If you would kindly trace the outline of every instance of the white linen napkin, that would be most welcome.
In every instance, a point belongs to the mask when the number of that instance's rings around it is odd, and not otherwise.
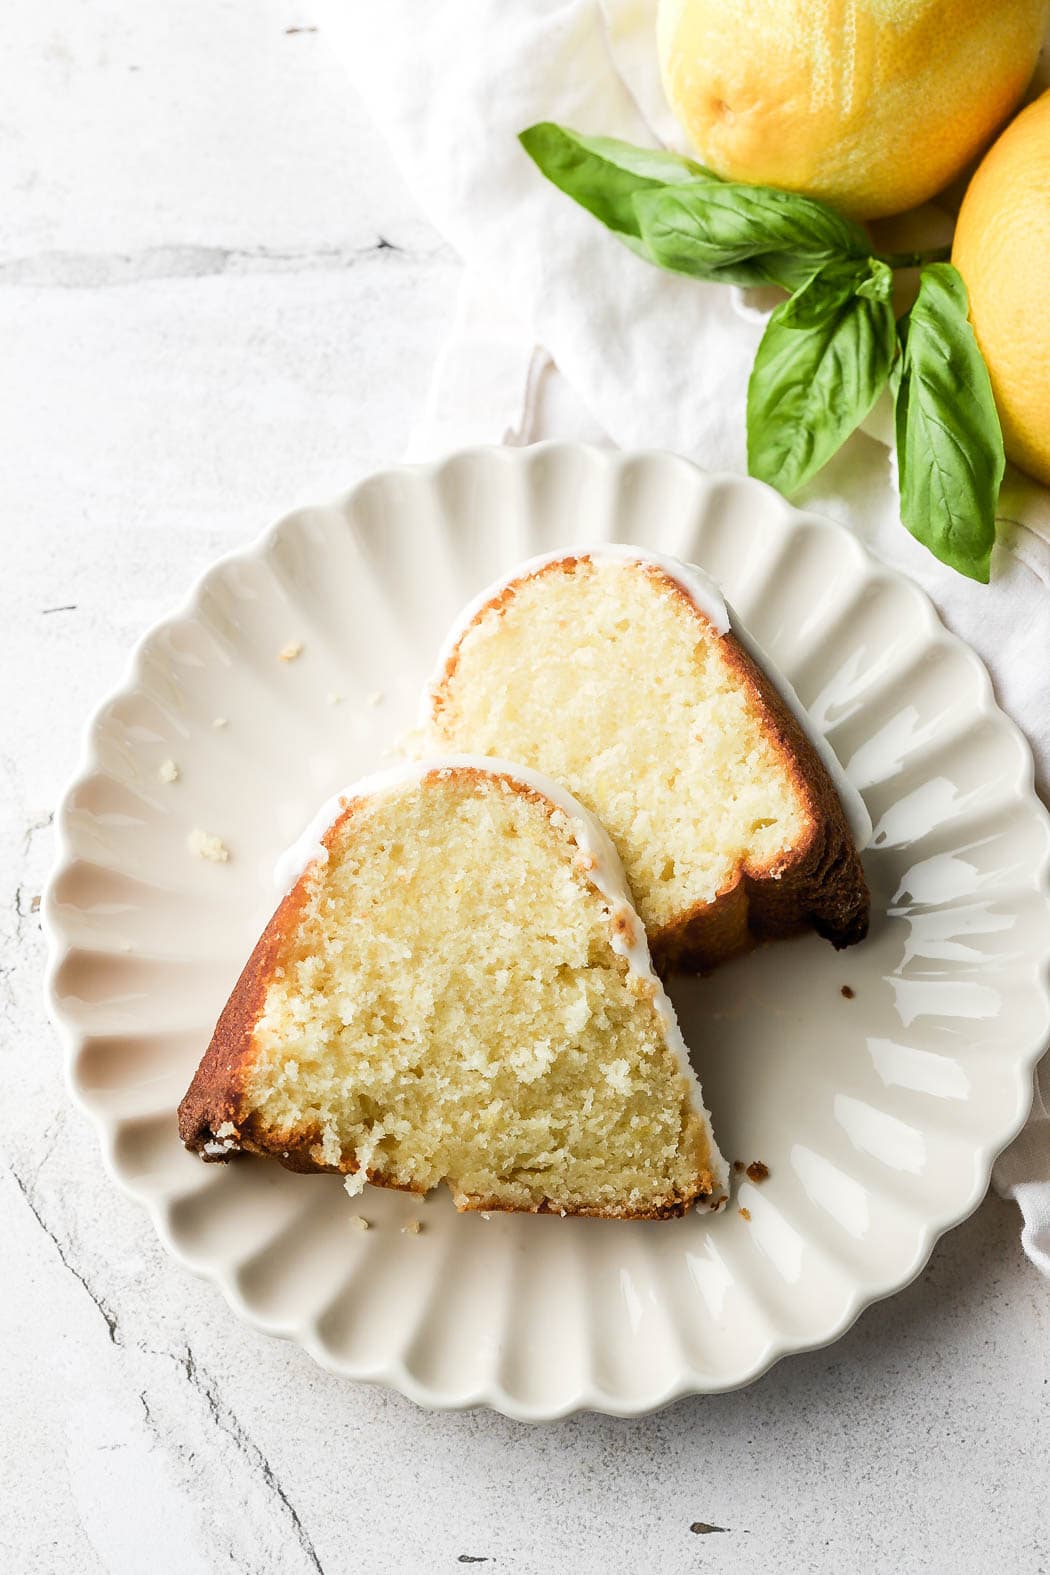
[[[764,317],[741,292],[661,273],[632,254],[540,176],[517,142],[517,132],[544,118],[643,144],[685,147],[661,93],[653,43],[656,0],[392,0],[361,6],[349,0],[314,0],[324,34],[341,58],[424,211],[463,256],[466,265],[453,329],[438,364],[426,411],[414,432],[409,458],[427,458],[471,442],[526,443],[550,436],[677,450],[706,468],[746,472],[744,402],[748,375]],[[1004,488],[991,587],[978,586],[937,563],[900,525],[885,402],[796,501],[847,524],[883,562],[911,575],[931,597],[946,624],[976,648],[991,671],[1000,703],[1021,723],[1034,749],[1038,787],[1046,800],[1050,786],[1050,493],[1011,470]],[[1022,1207],[1024,1251],[1050,1275],[1050,1055],[1041,1065],[1030,1123],[995,1165],[993,1184]]]

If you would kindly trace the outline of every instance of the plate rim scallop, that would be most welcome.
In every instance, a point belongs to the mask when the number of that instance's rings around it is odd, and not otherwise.
[[[1050,1039],[1050,946],[1030,974],[1043,1011],[1039,1031],[1010,1052],[1016,1096],[1012,1116],[974,1148],[971,1185],[923,1221],[910,1256],[890,1274],[855,1286],[844,1310],[826,1326],[801,1336],[772,1334],[755,1360],[739,1372],[714,1379],[683,1362],[674,1380],[661,1390],[621,1398],[585,1380],[554,1403],[529,1401],[507,1390],[493,1368],[484,1382],[464,1394],[425,1382],[411,1372],[400,1354],[374,1368],[335,1359],[312,1324],[270,1322],[249,1304],[224,1266],[192,1257],[173,1232],[167,1200],[136,1188],[117,1160],[113,1142],[120,1125],[74,1084],[74,1065],[85,1034],[64,1014],[56,990],[56,975],[77,944],[65,932],[56,908],[55,887],[78,858],[67,824],[72,799],[99,767],[98,734],[111,705],[138,686],[142,660],[170,629],[199,614],[206,589],[228,568],[251,560],[265,561],[289,524],[311,507],[305,504],[288,512],[247,544],[212,560],[172,612],[148,627],[133,645],[116,685],[93,710],[83,728],[77,764],[54,814],[55,850],[40,911],[48,951],[44,980],[45,1007],[62,1045],[66,1088],[74,1104],[88,1118],[100,1141],[104,1168],[122,1190],[145,1208],[161,1242],[175,1260],[218,1287],[230,1308],[255,1329],[300,1344],[322,1368],[340,1377],[392,1387],[421,1406],[450,1411],[486,1405],[520,1422],[554,1421],[584,1410],[627,1418],[652,1413],[690,1394],[729,1392],[750,1385],[784,1357],[825,1347],[843,1336],[867,1307],[905,1288],[922,1271],[941,1235],[970,1216],[985,1196],[994,1161],[1023,1126],[1032,1105],[1034,1071]],[[348,516],[362,490],[412,475],[433,485],[450,466],[502,464],[511,467],[556,463],[584,464],[602,470],[617,488],[625,471],[643,464],[674,468],[695,487],[697,500],[721,487],[752,489],[784,527],[816,529],[843,546],[863,576],[890,582],[909,598],[927,639],[945,644],[970,669],[975,682],[973,720],[986,719],[1015,743],[1018,765],[1014,791],[1043,825],[1049,849],[1031,885],[1050,911],[1050,813],[1036,794],[1033,754],[1025,735],[997,703],[987,670],[976,652],[943,624],[928,595],[906,575],[878,561],[858,538],[837,521],[792,505],[765,483],[727,471],[704,471],[682,456],[661,449],[613,450],[590,444],[552,440],[520,448],[475,444],[424,464],[402,463],[372,471],[322,508]]]

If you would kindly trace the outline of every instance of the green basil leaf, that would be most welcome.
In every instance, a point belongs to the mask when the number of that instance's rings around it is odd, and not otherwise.
[[[973,579],[988,583],[997,502],[1005,465],[1002,434],[988,373],[968,319],[968,297],[963,278],[951,264],[939,263],[923,269],[917,299],[901,325],[902,361],[896,396],[895,417],[902,520],[910,532],[941,561]]]
[[[790,192],[732,182],[690,182],[679,186],[640,190],[633,199],[641,236],[652,257],[663,267],[701,279],[750,284],[775,282],[795,289],[833,256],[866,257],[871,249],[867,236],[857,225],[819,203]]]
[[[856,293],[863,298],[892,304],[894,291],[894,275],[892,267],[878,257],[870,257],[868,261],[867,275],[857,287]]]
[[[549,180],[644,255],[649,256],[645,246],[639,245],[640,231],[632,200],[636,193],[683,182],[714,181],[718,178],[693,161],[662,150],[642,148],[611,138],[585,136],[551,122],[541,122],[520,133],[519,139],[525,150]]]
[[[749,472],[789,495],[802,486],[837,450],[871,408],[887,380],[896,350],[896,329],[891,302],[857,292],[869,279],[876,290],[885,290],[877,259],[863,259],[849,272],[838,259],[813,276],[801,293],[774,310],[758,349],[749,382],[747,408]]]
[[[817,325],[851,293],[865,299],[892,304],[893,290],[893,271],[887,264],[874,256],[863,259],[843,258],[830,260],[808,279],[783,306],[780,317],[781,324],[786,327],[811,327]]]

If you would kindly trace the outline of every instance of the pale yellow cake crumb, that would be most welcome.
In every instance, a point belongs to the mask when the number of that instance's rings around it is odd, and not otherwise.
[[[212,722],[212,727],[217,730],[225,728],[228,724],[228,718],[221,716],[216,716]]]
[[[574,825],[547,800],[495,777],[451,767],[374,795],[332,830],[328,860],[307,879],[294,933],[285,936],[254,1026],[242,1097],[257,1139],[279,1151],[290,1132],[310,1131],[317,1163],[352,1172],[343,1179],[357,1213],[368,1178],[420,1194],[445,1183],[458,1205],[651,1216],[672,1212],[708,1188],[714,1156],[710,1135],[654,999],[655,985],[637,976],[619,950],[607,900],[578,866]],[[396,1228],[410,1235],[426,1232],[425,1214],[418,1212]]]
[[[651,934],[675,925],[734,885],[737,870],[775,868],[806,836],[809,812],[800,782],[784,765],[775,733],[754,701],[726,642],[704,633],[675,583],[628,562],[566,559],[567,567],[519,580],[510,595],[496,597],[478,613],[455,647],[455,660],[431,702],[425,741],[426,754],[457,751],[512,760],[540,770],[568,788],[600,819],[621,856],[639,915]]]
[[[401,1228],[403,1234],[417,1235],[421,1233],[422,1227],[421,1222],[417,1219],[410,1219]]]
[[[369,1221],[362,1216],[355,1215],[350,1217],[350,1224],[355,1230],[363,1232],[370,1228]]]
[[[222,838],[195,827],[188,835],[187,844],[191,852],[203,859],[218,863],[228,862],[230,857],[229,851]]]
[[[279,660],[286,662],[290,662],[295,660],[302,654],[303,648],[302,642],[298,641],[289,641],[278,653]]]
[[[174,760],[169,758],[162,761],[158,769],[158,776],[163,783],[170,784],[179,780],[180,772],[178,765]]]

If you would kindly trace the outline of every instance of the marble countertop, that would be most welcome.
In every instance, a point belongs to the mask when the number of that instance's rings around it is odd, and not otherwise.
[[[841,1570],[1038,1573],[1050,1562],[1045,1488],[1049,1470],[1050,1289],[1021,1254],[1015,1208],[993,1199],[945,1239],[912,1287],[868,1312],[834,1348],[785,1362],[746,1392],[684,1402],[641,1422],[585,1416],[532,1429],[488,1413],[426,1414],[395,1394],[334,1380],[298,1351],[242,1327],[213,1291],[166,1258],[143,1213],[108,1180],[93,1134],[65,1096],[57,1042],[41,1007],[39,897],[51,854],[51,812],[75,762],[82,719],[117,679],[132,640],[177,601],[204,566],[298,503],[323,498],[402,453],[451,310],[459,264],[414,209],[313,23],[307,0],[186,0],[176,8],[112,0],[10,0],[0,109],[0,305],[3,532],[2,948],[3,1096],[0,1184],[8,1241],[0,1319],[0,1538],[5,1571],[188,1575],[222,1568],[257,1575],[437,1572],[475,1563],[498,1572]]]

